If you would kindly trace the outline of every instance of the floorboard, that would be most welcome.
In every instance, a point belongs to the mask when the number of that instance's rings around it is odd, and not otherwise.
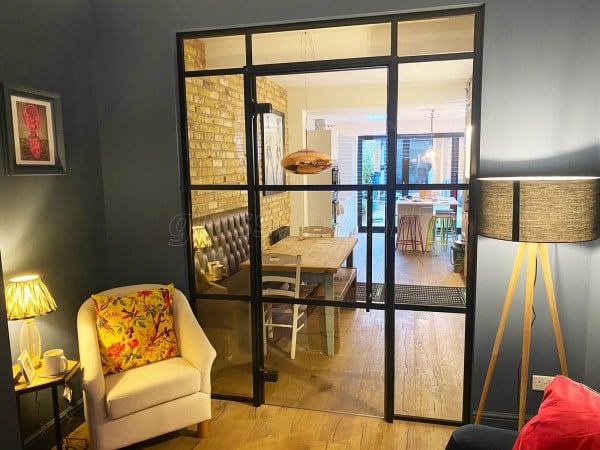
[[[151,449],[156,450],[204,450],[215,449],[264,450],[275,449],[298,450],[376,449],[380,450],[443,450],[454,427],[399,421],[390,424],[378,418],[264,405],[258,408],[243,403],[212,400],[213,417],[209,425],[209,437],[199,440],[195,435],[195,427],[181,430],[128,447],[127,450]],[[86,442],[91,450],[87,427],[85,423],[70,434],[66,444],[72,449],[84,449]]]

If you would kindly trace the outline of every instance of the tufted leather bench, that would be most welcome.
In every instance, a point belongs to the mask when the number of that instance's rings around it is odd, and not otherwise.
[[[247,208],[243,207],[194,219],[193,226],[204,226],[211,238],[213,246],[200,249],[195,253],[196,292],[206,294],[249,294],[249,270],[240,268],[240,264],[249,257],[249,216]],[[199,321],[210,341],[217,351],[217,359],[215,363],[215,369],[228,364],[232,357],[250,355],[250,317],[248,304],[237,301],[220,301],[203,299],[197,301],[196,306]],[[209,282],[204,275],[208,270],[208,261],[219,261],[224,267],[226,276],[218,282]]]
[[[249,216],[247,208],[244,207],[228,211],[205,216],[194,220],[192,225],[196,226],[200,225],[205,227],[213,242],[213,246],[199,250],[197,256],[202,270],[207,271],[209,261],[219,261],[225,268],[226,273],[231,276],[240,270],[240,264],[249,257],[250,252],[249,247]]]

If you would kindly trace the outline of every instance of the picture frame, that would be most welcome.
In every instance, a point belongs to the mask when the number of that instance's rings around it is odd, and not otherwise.
[[[285,113],[272,109],[270,113],[265,113],[261,114],[261,130],[262,154],[262,179],[263,185],[285,185],[286,178],[284,169],[281,165],[281,161],[284,157],[285,135]],[[282,192],[277,189],[272,191],[264,191],[264,195],[270,195]]]
[[[3,115],[2,126],[4,130],[2,134],[6,165],[7,175],[53,175],[66,173],[66,163],[64,145],[61,102],[59,94],[37,89],[4,82],[2,91],[3,97]]]
[[[27,383],[30,384],[35,377],[36,372],[29,355],[27,350],[23,350],[17,360],[22,373]]]

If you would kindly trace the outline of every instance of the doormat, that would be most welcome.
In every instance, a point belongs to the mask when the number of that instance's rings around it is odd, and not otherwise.
[[[466,296],[465,288],[459,287],[432,286],[410,285],[400,284],[395,286],[395,303],[400,304],[414,304],[434,306],[449,306],[464,307],[466,302]],[[373,301],[382,301],[384,284],[379,283],[372,283]],[[357,300],[365,300],[366,296],[366,283],[356,282],[356,296]]]

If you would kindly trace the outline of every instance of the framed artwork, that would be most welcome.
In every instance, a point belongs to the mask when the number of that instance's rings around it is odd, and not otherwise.
[[[11,175],[65,174],[66,166],[64,149],[60,95],[37,89],[24,87],[4,82],[3,87],[3,122],[5,131],[4,142],[7,173]]]
[[[35,368],[34,368],[27,350],[23,350],[23,351],[18,358],[17,361],[25,379],[28,384],[32,382],[35,377]]]
[[[285,185],[285,172],[280,163],[284,156],[285,132],[285,117],[284,113],[274,110],[270,113],[263,113],[261,116],[261,140],[263,149],[262,160],[263,185]],[[263,195],[268,195],[275,194],[282,191],[265,191]]]

